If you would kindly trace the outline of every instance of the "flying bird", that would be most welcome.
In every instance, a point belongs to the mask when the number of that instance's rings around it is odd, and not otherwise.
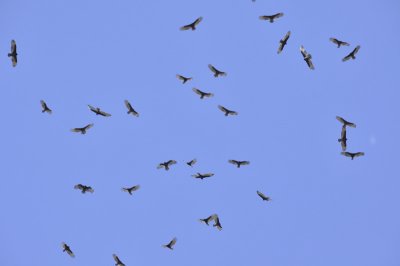
[[[362,156],[366,155],[365,154],[364,152],[358,152],[354,153],[348,152],[341,152],[341,154],[347,157],[351,157],[351,160],[354,160],[354,158]]]
[[[74,189],[81,190],[81,193],[84,194],[87,192],[93,193],[94,191],[92,187],[80,184],[78,184],[74,186]]]
[[[350,44],[346,42],[338,40],[339,39],[333,38],[328,39],[335,44],[336,44],[338,49],[339,48],[342,46],[349,46]]]
[[[93,127],[94,124],[89,124],[84,127],[80,128],[74,128],[70,130],[73,132],[80,132],[82,134],[86,134],[87,130]]]
[[[356,59],[355,55],[357,54],[360,48],[360,45],[358,45],[357,47],[356,45],[356,48],[353,48],[355,49],[341,60],[344,62],[350,59]]]
[[[168,171],[170,166],[177,163],[177,161],[173,160],[169,160],[169,161],[161,163],[157,166],[157,169],[165,168],[166,171]]]
[[[314,70],[314,66],[311,59],[312,59],[312,55],[307,52],[302,45],[300,48],[301,53],[303,56],[304,61],[307,63],[308,67],[312,70]]]
[[[195,159],[194,159],[188,162],[186,162],[187,165],[191,167],[198,161]]]
[[[162,246],[171,250],[173,250],[173,248],[177,241],[177,239],[175,236],[168,244]]]
[[[177,74],[176,77],[183,82],[181,83],[184,84],[189,81],[192,80],[192,77],[185,77],[181,75]]]
[[[219,230],[220,230],[221,232],[222,228],[219,218],[217,214],[215,214],[214,219],[214,223],[213,227],[215,227]]]
[[[265,195],[261,192],[257,190],[257,193],[260,198],[264,201],[270,201],[271,199],[271,198]]]
[[[214,67],[213,65],[209,64],[208,66],[210,70],[214,73],[214,77],[225,76],[227,76],[227,73],[219,70]]]
[[[217,216],[216,214],[212,214],[214,215],[210,215],[209,217],[203,219],[199,219],[200,222],[204,222],[207,226],[209,226],[209,222],[210,222],[216,218]]]
[[[127,112],[128,115],[131,114],[137,117],[139,117],[139,113],[134,109],[128,100],[126,100],[124,101],[126,108],[127,106],[128,111]]]
[[[197,94],[200,95],[200,99],[204,99],[206,97],[213,97],[214,95],[215,94],[211,93],[204,92],[196,88],[191,89]]]
[[[198,173],[194,175],[192,175],[192,177],[200,179],[208,178],[214,176],[214,175],[213,173],[209,173],[203,174]]]
[[[8,53],[8,57],[10,57],[12,62],[12,66],[15,67],[17,64],[17,46],[15,40],[12,40],[11,43],[11,51],[12,52]]]
[[[124,192],[128,192],[131,196],[133,194],[131,193],[139,189],[140,187],[140,185],[135,185],[137,186],[133,186],[128,188],[122,188],[123,193]]]
[[[228,160],[228,162],[237,166],[237,168],[240,168],[240,166],[244,165],[248,165],[251,163],[248,161],[242,161],[232,160]]]
[[[112,255],[116,263],[115,262],[115,266],[125,266],[125,265],[119,258],[116,254],[114,254]]]
[[[88,105],[89,109],[97,115],[102,115],[100,116],[108,117],[112,115],[101,110],[98,107],[96,108],[90,105]]]
[[[49,114],[53,113],[52,112],[52,111],[47,105],[45,102],[46,101],[41,100],[40,101],[42,108],[42,113],[47,112]]]
[[[232,115],[237,115],[239,114],[235,111],[230,110],[220,105],[218,105],[218,107],[221,111],[225,113],[225,116]]]
[[[70,248],[66,243],[62,242],[61,245],[63,249],[63,252],[67,252],[70,256],[70,257],[74,258],[75,256],[71,249]]]
[[[192,31],[196,30],[196,26],[201,22],[203,18],[201,17],[198,18],[192,23],[181,27],[180,30],[189,30],[191,29]]]
[[[275,19],[282,17],[285,14],[283,13],[277,13],[273,15],[269,15],[259,16],[260,21],[261,20],[269,20],[270,23],[273,23]]]
[[[280,54],[285,46],[286,46],[287,42],[290,37],[291,31],[288,31],[284,37],[280,40],[278,49],[277,53]]]
[[[337,139],[339,140],[337,141],[341,143],[342,151],[345,151],[347,147],[346,127],[344,124],[342,127],[341,134],[341,138]]]
[[[354,123],[346,121],[346,120],[339,116],[336,116],[336,119],[340,122],[345,126],[347,126],[351,127],[356,128],[356,125]]]

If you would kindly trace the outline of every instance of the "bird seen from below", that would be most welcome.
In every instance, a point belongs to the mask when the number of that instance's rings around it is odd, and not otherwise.
[[[125,265],[119,258],[116,254],[111,255],[113,256],[115,262],[115,266],[125,266]]]
[[[221,111],[225,113],[225,116],[232,115],[238,115],[238,113],[236,111],[230,110],[220,105],[218,105],[218,107]]]
[[[277,13],[273,15],[267,15],[259,16],[259,19],[262,20],[267,20],[271,23],[272,23],[278,18],[282,17],[285,14],[283,13]]]
[[[341,134],[341,138],[337,139],[339,140],[337,141],[341,143],[342,151],[346,151],[347,146],[346,127],[344,124],[342,127]]]
[[[360,45],[358,45],[358,47],[357,45],[355,49],[342,59],[343,62],[350,60],[348,59],[354,59],[352,60],[356,59],[355,55],[357,54],[360,48]]]
[[[162,246],[171,250],[175,249],[173,248],[177,241],[177,239],[175,236],[168,244]]]
[[[171,168],[168,168],[172,165],[177,164],[177,161],[173,160],[170,160],[159,164],[157,167],[157,169],[165,168],[166,172],[167,171]]]
[[[211,93],[204,92],[196,88],[191,89],[197,94],[200,95],[200,99],[209,98],[209,97],[213,97],[214,95],[215,94]]]
[[[261,192],[257,190],[257,193],[260,198],[264,201],[271,201],[271,198],[267,196]]]
[[[201,17],[198,18],[192,23],[181,27],[180,30],[189,30],[191,29],[192,31],[196,30],[196,26],[204,19]]]
[[[70,248],[66,243],[62,242],[61,245],[63,250],[61,251],[68,253],[66,254],[70,254],[68,255],[73,258],[75,257],[75,255]]]
[[[285,46],[286,46],[287,42],[290,37],[291,33],[291,31],[288,31],[284,37],[280,40],[278,49],[277,53],[280,54]]]
[[[187,165],[191,167],[193,167],[194,163],[195,165],[197,161],[198,160],[194,159],[188,162],[186,162]]]
[[[88,105],[89,109],[97,115],[100,115],[105,117],[109,117],[112,115],[101,110],[99,109],[101,108],[96,107],[96,108],[90,105]]]
[[[300,49],[301,53],[303,56],[304,61],[305,61],[310,69],[313,70],[315,69],[313,63],[311,59],[312,59],[312,55],[308,53],[302,45],[301,45]]]
[[[49,108],[44,100],[40,100],[40,101],[42,108],[42,113],[46,113],[45,112],[49,114],[53,113],[51,112],[53,111]]]
[[[358,152],[354,153],[348,152],[341,152],[341,154],[347,157],[350,157],[352,161],[353,159],[354,161],[354,158],[362,156],[366,155],[365,154],[364,152]]]
[[[140,187],[140,185],[138,185],[134,186],[120,189],[124,192],[128,192],[131,196],[132,194],[132,192],[137,191]]]
[[[13,40],[11,42],[11,51],[12,52],[8,53],[8,57],[10,57],[12,62],[12,66],[15,67],[17,64],[17,55],[18,57],[17,48],[16,42],[17,41]]]
[[[192,77],[185,77],[181,75],[177,74],[176,77],[183,82],[181,83],[184,84],[189,81],[193,79]]]
[[[339,116],[336,116],[336,119],[340,122],[345,126],[356,128],[356,124],[355,124],[351,122],[346,121],[345,119]]]
[[[134,116],[139,117],[139,113],[134,109],[128,100],[125,100],[124,102],[127,109],[128,109],[127,113],[128,115],[131,114]]]
[[[74,189],[81,190],[81,193],[84,194],[87,192],[93,193],[94,191],[94,189],[92,187],[80,184],[78,184],[74,186]]]
[[[228,160],[228,162],[237,166],[237,168],[239,168],[243,165],[248,165],[251,163],[248,161],[242,161],[232,160]]]
[[[87,130],[93,127],[94,124],[89,124],[84,127],[80,128],[74,128],[70,130],[73,132],[78,132],[82,134],[86,134]]]
[[[220,76],[227,76],[227,73],[219,70],[212,65],[210,63],[208,66],[210,70],[214,73],[214,77],[216,77],[216,78]]]
[[[333,38],[328,39],[335,44],[336,44],[338,49],[339,48],[342,46],[349,46],[350,44],[346,42],[338,40],[339,39]]]
[[[191,176],[198,179],[210,178],[208,177],[211,177],[215,175],[212,173],[200,174],[202,173],[198,173]]]

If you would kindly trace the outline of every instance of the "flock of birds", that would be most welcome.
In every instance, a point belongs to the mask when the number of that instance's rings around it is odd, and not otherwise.
[[[340,142],[342,150],[341,154],[352,159],[357,157],[364,156],[364,152],[356,152],[354,153],[346,151],[347,147],[347,127],[357,128],[355,124],[347,121],[343,117],[336,116],[336,119],[342,124],[341,137],[337,140]],[[198,220],[208,226],[212,222],[214,222],[213,226],[222,231],[219,215],[213,214],[205,218]],[[17,65],[18,59],[16,40],[11,40],[11,52],[7,54],[11,59],[13,68]],[[314,67],[312,60],[312,55],[306,51],[301,44],[300,51],[304,60],[312,71]],[[277,13],[272,15],[264,15],[259,17],[260,20],[264,20],[272,23],[277,19],[284,16],[284,13]],[[80,190],[82,194],[88,193],[93,193],[94,189],[90,186],[80,184],[76,184],[73,189]],[[290,37],[291,33],[289,30],[284,37],[279,41],[278,54],[282,52]],[[180,28],[180,30],[194,30],[204,18],[200,17],[193,22]],[[168,171],[172,165],[177,164],[176,160],[169,160],[158,164],[157,169],[164,169]],[[112,115],[94,106],[88,105],[90,111],[98,115],[105,117],[109,117]],[[139,113],[134,109],[129,101],[125,99],[124,103],[127,109],[127,114],[139,117]],[[208,66],[215,78],[226,76],[226,73],[209,64]],[[86,134],[88,130],[95,125],[91,123],[83,127],[79,127],[71,129],[72,132]],[[201,99],[213,97],[213,93],[202,91],[196,88],[192,88],[194,92],[199,95]],[[354,59],[360,48],[359,44],[347,55],[341,61],[346,61],[350,59]],[[238,112],[229,109],[221,105],[217,107],[223,112],[225,116],[234,115],[238,115]],[[140,184],[130,187],[123,187],[121,190],[131,195],[140,188]],[[201,180],[214,176],[214,173],[198,173],[191,176]],[[350,46],[349,43],[333,38],[328,39],[339,48],[343,46]],[[242,166],[249,165],[249,161],[228,160],[228,162],[234,165],[238,168]],[[67,243],[62,242],[62,251],[67,253],[72,257],[76,256]],[[51,114],[52,110],[43,99],[41,100],[42,112]],[[161,246],[172,250],[177,241],[175,236],[170,242]],[[177,74],[176,77],[184,84],[192,80],[192,77],[187,77]],[[116,254],[112,254],[116,266],[126,266]],[[264,201],[269,201],[272,199],[258,190],[255,193]],[[194,159],[186,163],[189,167],[193,167],[198,160]]]

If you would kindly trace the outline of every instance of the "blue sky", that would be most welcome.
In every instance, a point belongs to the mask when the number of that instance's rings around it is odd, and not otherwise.
[[[3,116],[0,199],[2,203],[0,225],[0,260],[2,265],[113,265],[112,253],[116,253],[126,265],[250,265],[298,266],[330,265],[399,266],[400,233],[398,156],[400,128],[399,119],[398,64],[400,53],[397,48],[400,4],[396,1],[268,1],[264,0],[178,1],[96,1],[4,0],[0,5],[0,49],[3,55],[0,64],[1,110]],[[357,129],[348,129],[348,151],[364,151],[366,156],[352,160],[340,155],[340,126],[336,114],[356,123]],[[219,231],[196,221],[214,213],[219,215],[223,230]],[[18,44],[19,62],[14,69],[7,56],[12,38]],[[300,44],[312,55],[316,70],[309,70],[299,51]],[[97,117],[87,109],[88,104],[100,107],[113,115],[109,118]],[[196,31],[178,31],[180,27],[193,21],[200,15],[203,19]],[[258,19],[259,15],[268,15],[284,11],[284,16],[272,24]],[[92,185],[94,194],[83,195],[72,188],[78,183]],[[289,29],[293,33],[281,55],[276,54],[279,42]],[[94,122],[94,126],[85,136],[70,132],[70,128],[83,126]],[[179,161],[168,172],[156,169],[157,164],[170,159]],[[207,67],[210,63],[229,74],[216,80]],[[192,91],[193,86],[216,95],[202,101]],[[239,112],[237,117],[226,117],[216,107],[220,104]],[[357,45],[362,45],[355,61],[340,61]],[[238,169],[226,162],[230,159],[249,160],[251,165]],[[351,46],[338,49],[328,40],[331,36],[349,42]],[[128,116],[124,104],[126,98],[140,114],[139,118]],[[212,172],[216,175],[207,180],[196,180],[190,176],[197,172]],[[71,246],[77,257],[73,259],[61,251],[62,240]],[[40,99],[44,99],[53,110],[53,115],[41,114]],[[142,185],[133,196],[121,192],[120,187]],[[161,248],[174,237],[179,238],[174,251]],[[194,78],[183,86],[175,77],[177,73]],[[272,198],[272,202],[262,202],[255,190],[260,190]],[[198,162],[192,170],[184,163],[196,157]]]

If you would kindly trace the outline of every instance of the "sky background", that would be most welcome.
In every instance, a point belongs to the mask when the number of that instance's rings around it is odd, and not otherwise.
[[[0,110],[2,114],[0,185],[0,264],[10,266],[43,265],[115,265],[111,254],[116,253],[126,265],[198,265],[351,266],[400,266],[399,161],[399,49],[400,2],[393,0],[376,1],[250,0],[153,1],[3,0],[0,4],[0,73]],[[335,118],[336,114],[358,125],[348,129],[348,152],[364,151],[366,156],[352,160],[340,154],[340,124]],[[219,231],[197,221],[214,213],[219,215],[223,230]],[[19,61],[14,69],[7,55],[12,38],[17,41]],[[299,51],[301,44],[312,54],[315,70],[309,70]],[[204,17],[196,31],[179,31],[180,27],[193,21],[200,16]],[[278,12],[286,14],[273,24],[258,19],[259,15],[270,15]],[[93,186],[95,193],[83,195],[72,187],[79,183]],[[87,103],[113,114],[110,118],[100,117],[89,111]],[[292,34],[281,55],[277,53],[279,41],[290,29]],[[70,132],[71,128],[83,126],[94,122],[94,127],[85,135]],[[202,101],[192,91],[193,86],[216,95]],[[157,164],[170,159],[179,161],[168,171],[156,169]],[[228,77],[214,78],[208,67],[209,63],[226,72]],[[226,162],[230,159],[249,160],[252,164],[239,169]],[[362,45],[356,60],[340,61],[357,45]],[[226,117],[216,107],[220,104],[238,112],[238,116]],[[330,36],[349,42],[351,46],[338,49],[329,40]],[[77,256],[73,259],[63,253],[60,245],[65,240]],[[126,115],[125,98],[140,114],[139,118]],[[191,178],[195,172],[213,172],[216,176],[203,180]],[[142,185],[132,197],[121,191],[121,187]],[[183,86],[174,76],[179,73],[194,78]],[[179,238],[174,251],[161,248],[174,237]],[[51,115],[41,113],[41,98],[54,110]],[[264,203],[255,193],[258,189],[273,199]],[[198,162],[192,169],[184,163],[196,157]]]

